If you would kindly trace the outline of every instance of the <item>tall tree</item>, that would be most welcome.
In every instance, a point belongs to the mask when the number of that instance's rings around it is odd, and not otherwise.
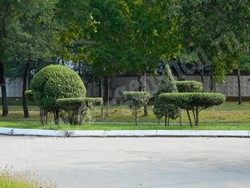
[[[194,54],[196,57],[196,61],[202,68],[210,66],[217,82],[224,81],[225,74],[229,73],[238,68],[239,64],[239,58],[249,44],[249,28],[250,12],[249,8],[250,4],[248,0],[242,0],[238,1],[234,0],[186,0],[178,2],[177,11],[179,7],[179,20],[180,28],[183,38],[183,46],[186,48],[195,47]]]
[[[24,115],[24,117],[29,117],[28,109],[27,104],[25,93],[27,86],[27,78],[32,67],[36,62],[43,61],[50,61],[50,58],[54,56],[55,54],[57,35],[57,23],[55,22],[54,15],[55,6],[58,0],[35,0],[37,1],[29,0],[25,0],[21,1],[13,1],[10,5],[10,9],[9,13],[6,18],[6,22],[9,26],[5,28],[8,35],[4,38],[3,43],[5,50],[6,61],[9,67],[16,67],[22,68],[21,74],[23,79],[22,100]]]
[[[133,1],[128,1],[128,6],[130,11],[128,20],[130,32],[129,38],[126,40],[129,42],[131,53],[129,57],[133,56],[133,59],[128,61],[130,69],[131,70],[136,73],[140,76],[143,76],[142,86],[142,90],[146,91],[146,79],[147,73],[154,74],[156,70],[157,66],[157,61],[162,57],[168,60],[174,57],[181,47],[180,44],[176,21],[175,17],[172,16],[174,6],[174,1],[165,1],[157,0],[153,1],[149,0],[137,0]],[[147,115],[146,107],[144,107],[144,115]]]
[[[7,26],[6,22],[6,18],[9,13],[11,1],[9,0],[4,0],[0,1],[0,80],[2,99],[2,116],[4,116],[4,117],[8,115],[8,111],[7,96],[6,88],[5,75],[5,70],[4,65],[5,67],[4,52],[5,48],[3,45],[3,41],[6,37],[7,35],[6,30]]]
[[[90,31],[95,30],[95,23],[90,13],[89,6],[89,1],[87,0],[84,1],[80,0],[59,0],[56,10],[56,14],[57,20],[62,26],[60,32],[59,38],[58,53],[58,57],[63,61],[71,61],[77,64],[80,61],[89,61],[89,53],[87,53],[86,49],[91,43],[89,33]]]
[[[127,43],[125,35],[127,34],[128,30],[127,19],[127,15],[130,13],[126,4],[123,0],[106,0],[102,1],[96,0],[90,1],[91,13],[95,21],[99,24],[96,25],[96,32],[92,32],[91,38],[94,42],[89,49],[93,60],[92,68],[96,75],[98,77],[102,80],[101,83],[104,87],[100,87],[105,91],[100,91],[103,93],[104,101],[107,102],[109,101],[109,82],[110,78],[114,77],[120,74],[125,71],[125,60],[124,56],[126,51],[129,47]]]

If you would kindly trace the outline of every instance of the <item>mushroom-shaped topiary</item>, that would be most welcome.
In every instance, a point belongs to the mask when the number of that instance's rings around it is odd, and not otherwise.
[[[41,109],[48,111],[53,111],[54,115],[55,123],[58,124],[59,122],[59,109],[56,104],[56,100],[60,98],[80,98],[86,96],[86,89],[83,82],[77,73],[70,69],[64,66],[60,65],[51,65],[45,67],[38,72],[34,77],[31,82],[30,87],[33,93],[34,99],[37,102]]]

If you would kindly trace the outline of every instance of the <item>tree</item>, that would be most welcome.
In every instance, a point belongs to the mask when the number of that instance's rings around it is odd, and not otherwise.
[[[89,1],[87,0],[84,1],[80,0],[59,0],[56,6],[56,19],[61,25],[61,29],[59,33],[58,54],[57,54],[61,61],[71,61],[76,64],[80,62],[90,61],[88,52],[86,49],[92,42],[89,40],[90,38],[89,32],[95,30],[95,22],[92,17],[90,13],[89,6]]]
[[[178,92],[176,85],[169,66],[170,65],[166,64],[165,67],[162,78],[158,86],[158,89],[155,98],[154,106],[153,111],[156,116],[159,120],[164,116],[165,118],[165,127],[167,123],[167,118],[168,120],[168,126],[169,124],[169,118],[174,119],[175,119],[180,116],[180,109],[176,106],[172,104],[163,104],[161,100],[159,99],[159,95],[163,93],[173,93]]]
[[[148,0],[135,0],[131,1],[128,1],[127,6],[129,7],[128,22],[129,31],[127,40],[130,47],[127,59],[128,59],[128,64],[129,70],[139,75],[139,77],[143,76],[143,79],[141,89],[146,92],[146,79],[147,73],[154,74],[157,67],[157,61],[162,57],[168,60],[172,59],[179,50],[181,46],[180,47],[179,39],[176,22],[175,18],[171,15],[174,1],[164,1],[158,0],[154,1]],[[144,110],[144,115],[147,115],[147,110],[145,105]]]
[[[23,80],[22,99],[23,109],[24,113],[24,117],[29,117],[25,93],[27,86],[27,78],[31,70],[33,65],[37,62],[41,61],[50,61],[51,57],[55,56],[55,48],[57,33],[57,25],[54,21],[54,11],[57,0],[51,0],[47,1],[39,0],[34,1],[30,0],[11,2],[8,14],[5,20],[8,27],[4,28],[7,34],[3,41],[3,45],[5,48],[5,62],[8,63],[8,67],[14,67],[15,70],[20,69],[19,75],[22,75]]]
[[[7,96],[6,88],[5,75],[5,61],[4,52],[5,48],[3,44],[3,41],[6,37],[7,36],[6,31],[7,26],[6,22],[6,18],[9,12],[11,2],[8,0],[4,0],[0,1],[0,53],[0,80],[2,99],[2,116],[4,117],[8,115],[8,111]]]
[[[110,94],[109,93],[110,83],[114,77],[122,73],[127,71],[126,67],[126,63],[125,59],[126,53],[129,47],[127,43],[125,35],[126,35],[128,29],[127,20],[127,15],[130,13],[126,4],[123,0],[106,0],[102,1],[94,0],[90,2],[90,8],[92,16],[96,23],[96,31],[91,33],[91,38],[94,42],[88,49],[91,55],[92,62],[92,69],[95,74],[95,77],[99,78],[100,91],[101,97],[103,97],[106,104],[106,115],[108,115],[109,99]]]
[[[196,49],[192,51],[195,57],[195,61],[199,66],[202,71],[205,67],[210,67],[214,75],[215,75],[214,80],[218,82],[224,81],[224,76],[229,73],[238,68],[239,64],[239,58],[249,44],[249,21],[250,17],[249,10],[249,1],[245,0],[241,1],[229,0],[217,0],[213,1],[207,0],[193,0],[195,1],[184,0],[176,4],[179,9],[177,7],[179,18],[179,29],[182,34],[183,40],[183,47],[187,49],[191,46]]]

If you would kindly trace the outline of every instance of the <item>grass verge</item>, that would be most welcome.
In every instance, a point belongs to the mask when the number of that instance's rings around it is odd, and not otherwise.
[[[24,123],[16,122],[0,122],[0,127],[18,128],[29,129],[37,129],[58,130],[250,130],[250,123],[218,123],[200,124],[199,126],[195,126],[191,127],[190,126],[186,124],[182,126],[175,124],[171,124],[170,126],[166,126],[166,127],[162,124],[158,125],[149,123],[145,124],[138,124],[138,126],[133,125],[135,124],[129,123],[102,123],[90,124],[79,126],[75,126],[65,125],[63,124],[59,125],[49,124],[44,126],[42,125],[38,122],[28,122]]]
[[[58,186],[54,183],[52,183],[52,180],[46,180],[46,181],[38,177],[35,173],[30,171],[16,172],[6,167],[4,169],[0,169],[0,188],[43,188],[54,188]]]

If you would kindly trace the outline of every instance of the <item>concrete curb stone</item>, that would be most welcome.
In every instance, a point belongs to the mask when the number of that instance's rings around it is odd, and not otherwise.
[[[12,134],[12,135],[17,136],[23,136],[21,135],[26,136],[26,135],[29,136],[42,136],[59,137],[67,137],[68,133],[67,131],[61,130],[57,131],[53,130],[45,130],[29,129],[13,129]]]
[[[227,131],[217,130],[219,131],[213,130],[112,130],[108,131],[100,130],[50,130],[26,129],[22,129],[4,128],[0,128],[0,135],[26,136],[35,136],[58,137],[250,137],[250,131]]]

